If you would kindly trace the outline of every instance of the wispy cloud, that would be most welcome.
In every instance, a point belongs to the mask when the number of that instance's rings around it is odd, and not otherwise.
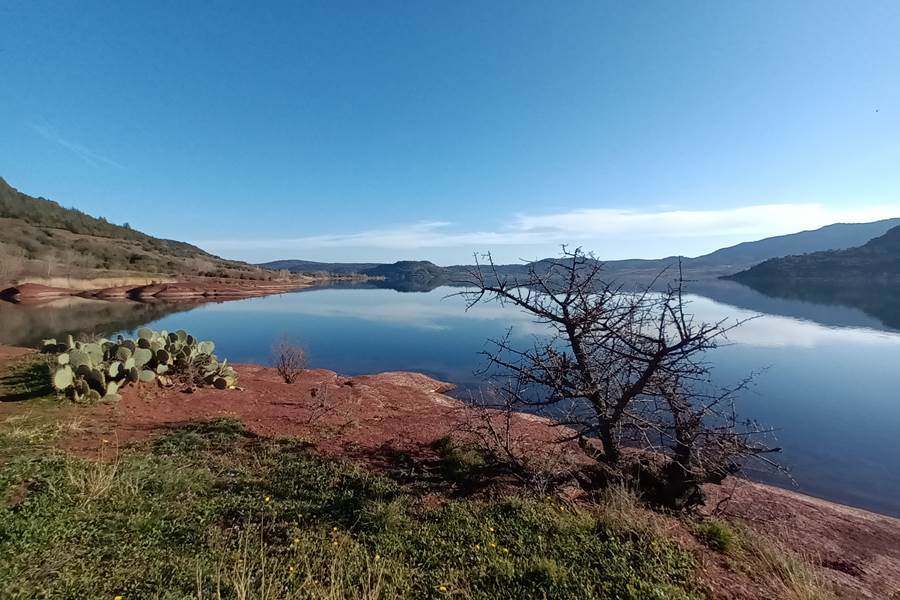
[[[70,140],[62,136],[52,126],[31,122],[26,124],[34,131],[43,138],[60,146],[70,151],[91,165],[95,166],[103,164],[126,171],[126,167],[114,160],[94,152],[82,144]]]
[[[834,222],[865,222],[900,216],[900,205],[837,209],[813,202],[755,205],[715,210],[671,210],[643,211],[624,209],[583,209],[551,214],[523,214],[514,216],[507,226],[493,230],[461,230],[451,222],[422,222],[351,232],[284,238],[221,240],[209,240],[196,242],[206,247],[235,249],[255,249],[304,250],[320,248],[374,248],[402,250],[428,248],[481,248],[512,245],[577,243],[594,240],[604,241],[629,238],[651,237],[655,240],[692,238],[717,239],[753,239],[817,228]]]

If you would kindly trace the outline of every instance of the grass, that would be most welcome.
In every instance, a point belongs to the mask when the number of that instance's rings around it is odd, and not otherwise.
[[[731,554],[735,552],[739,545],[739,541],[738,536],[734,529],[726,522],[718,519],[708,519],[695,526],[694,533],[698,540],[711,549],[724,554]]]
[[[778,592],[778,597],[787,600],[834,600],[836,597],[823,575],[811,566],[811,562],[798,555],[793,551],[777,543],[751,536],[745,534],[742,545],[748,562],[756,566],[758,571],[767,575],[769,586]]]
[[[49,375],[49,364],[46,355],[31,354],[10,360],[0,378],[0,402],[17,402],[42,398],[47,398],[55,394],[50,382]]]
[[[489,462],[482,451],[478,448],[458,445],[447,435],[434,441],[431,445],[433,450],[439,455],[441,471],[448,480],[458,483],[473,482],[481,473]]]
[[[699,597],[692,558],[670,541],[647,533],[617,529],[603,514],[561,506],[558,502],[525,495],[495,499],[435,500],[358,467],[318,458],[299,442],[255,439],[230,420],[183,427],[152,443],[120,452],[110,445],[97,460],[72,457],[36,445],[0,465],[0,596],[7,598],[77,598],[86,597],[236,599],[332,598],[561,598],[682,599]]]

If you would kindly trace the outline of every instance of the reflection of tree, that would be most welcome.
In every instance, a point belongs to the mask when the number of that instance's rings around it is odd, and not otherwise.
[[[150,304],[135,302],[110,302],[72,297],[38,305],[29,305],[0,302],[0,343],[12,345],[35,346],[41,339],[60,337],[69,334],[86,334],[109,335],[119,330],[132,329],[170,314],[191,309],[197,305],[168,303]]]
[[[744,283],[752,289],[768,296],[824,305],[851,307],[858,309],[879,320],[887,327],[900,330],[900,286],[887,284],[843,285],[833,282],[801,282],[786,280],[755,280]]]

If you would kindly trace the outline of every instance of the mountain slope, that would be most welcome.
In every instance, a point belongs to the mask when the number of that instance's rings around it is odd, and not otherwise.
[[[12,280],[17,277],[30,275],[84,277],[114,274],[152,274],[256,278],[264,275],[259,268],[245,263],[223,259],[185,242],[157,238],[125,226],[116,225],[71,208],[64,208],[54,201],[29,196],[17,190],[0,177],[0,227],[4,233],[0,241],[0,280]]]
[[[747,268],[768,259],[787,255],[826,250],[837,250],[858,246],[900,224],[900,218],[867,223],[829,225],[819,229],[743,243],[694,258],[682,258],[682,266],[693,277],[713,278]],[[470,267],[465,265],[441,267],[426,261],[402,261],[390,264],[354,263],[327,263],[298,260],[281,260],[262,264],[265,268],[284,269],[294,272],[327,272],[339,274],[354,273],[382,277],[387,281],[415,282],[433,286],[466,281]],[[663,270],[677,263],[679,256],[659,259],[635,259],[607,261],[603,265],[611,278],[644,280],[652,279]],[[500,274],[508,276],[521,276],[526,273],[529,264],[539,266],[549,258],[526,264],[498,265],[497,269]]]
[[[891,229],[883,235],[855,248],[821,252],[771,259],[751,268],[728,277],[741,282],[780,281],[801,281],[847,283],[900,282],[900,226]]]
[[[754,264],[773,258],[829,250],[839,250],[858,247],[900,225],[900,217],[868,223],[841,223],[829,225],[815,230],[768,238],[753,242],[746,242],[718,250],[690,261],[693,265],[721,265]]]

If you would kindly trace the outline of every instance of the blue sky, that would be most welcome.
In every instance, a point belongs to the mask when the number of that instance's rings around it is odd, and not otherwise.
[[[243,259],[384,260],[425,257],[441,264],[466,262],[473,252],[490,251],[503,261],[550,255],[563,243],[581,244],[605,258],[694,255],[736,242],[839,222],[900,215],[900,2],[880,2],[466,2],[50,2],[3,0],[0,11],[0,175],[17,188],[161,236],[191,241],[224,256]]]

